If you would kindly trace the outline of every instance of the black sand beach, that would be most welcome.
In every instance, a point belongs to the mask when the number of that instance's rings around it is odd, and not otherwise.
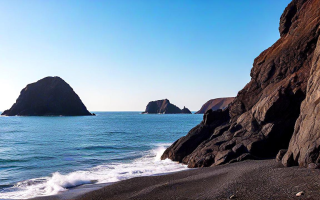
[[[118,182],[114,184],[105,186],[99,189],[99,185],[85,186],[76,188],[56,196],[37,198],[35,199],[50,199],[54,200],[59,199],[95,200],[110,199],[118,200],[129,199],[211,199],[229,199],[233,194],[235,199],[242,199],[246,200],[251,199],[320,199],[320,171],[317,169],[311,169],[295,167],[286,168],[273,159],[271,160],[253,160],[213,167],[194,169],[160,176],[142,177],[135,178]],[[301,191],[305,192],[303,196],[296,197],[296,194]]]

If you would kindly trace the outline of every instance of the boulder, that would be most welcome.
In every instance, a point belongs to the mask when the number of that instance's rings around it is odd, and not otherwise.
[[[283,149],[279,150],[279,151],[276,157],[276,161],[278,161],[278,162],[282,160],[283,156],[286,154],[287,150],[288,149]]]
[[[208,110],[203,117],[203,121],[198,125],[191,130],[187,135],[183,137],[178,140],[167,149],[165,151],[161,158],[162,159],[170,158],[170,159],[188,164],[191,166],[203,166],[198,164],[195,164],[195,162],[201,162],[202,157],[195,154],[192,158],[186,157],[194,151],[201,154],[201,153],[194,150],[197,148],[201,148],[201,152],[206,152],[204,157],[212,155],[214,153],[210,148],[211,152],[207,152],[200,144],[209,139],[212,134],[212,131],[219,126],[223,125],[227,121],[230,119],[228,113],[228,111],[224,111],[220,110],[216,111]],[[212,163],[208,162],[206,166],[210,166]],[[226,129],[222,128],[221,132]],[[215,134],[220,134],[217,128],[218,133]]]
[[[78,116],[91,115],[77,94],[73,90],[64,80],[59,77],[46,77],[34,83],[28,84],[20,93],[19,97],[10,109],[3,112],[2,115],[11,116],[16,116],[14,115],[23,116]]]

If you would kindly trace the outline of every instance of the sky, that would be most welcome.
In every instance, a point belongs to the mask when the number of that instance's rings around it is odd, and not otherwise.
[[[261,52],[269,47],[280,37],[278,29],[280,16],[290,0],[199,0],[107,0],[103,1],[97,0],[0,0],[0,111],[10,108],[26,85],[48,76],[58,76],[64,79],[80,97],[89,111],[143,111],[149,101],[166,99],[181,108],[185,106],[196,112],[209,99],[234,96],[250,81],[250,71],[254,60]]]

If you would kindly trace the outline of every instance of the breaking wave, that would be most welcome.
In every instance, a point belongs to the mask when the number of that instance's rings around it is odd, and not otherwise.
[[[0,199],[26,199],[41,196],[54,195],[65,191],[71,188],[85,184],[111,183],[136,177],[143,176],[150,176],[174,172],[188,169],[187,166],[172,161],[168,159],[164,160],[159,159],[169,144],[157,144],[155,148],[146,152],[145,156],[139,158],[127,163],[124,162],[112,163],[101,165],[82,171],[77,171],[66,174],[62,174],[58,172],[54,172],[50,177],[43,177],[31,179],[19,182],[11,187],[2,189],[0,195]]]

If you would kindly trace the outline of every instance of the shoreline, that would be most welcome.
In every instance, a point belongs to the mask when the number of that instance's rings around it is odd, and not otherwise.
[[[320,170],[295,167],[287,168],[283,167],[282,164],[273,160],[251,160],[219,166],[189,170],[171,173],[165,175],[138,177],[125,180],[109,184],[97,184],[80,186],[57,195],[33,198],[33,200],[41,200],[45,199],[52,200],[58,200],[75,199],[79,200],[96,199],[227,199],[234,194],[236,199],[317,199],[320,192]],[[306,194],[298,198],[295,194],[302,191]]]

